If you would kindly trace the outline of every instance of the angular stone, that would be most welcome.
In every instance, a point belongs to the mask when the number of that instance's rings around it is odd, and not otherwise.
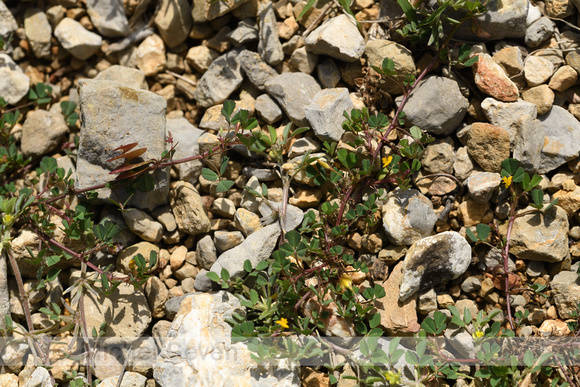
[[[548,85],[552,89],[559,92],[563,92],[574,85],[578,78],[578,74],[575,69],[568,65],[566,65],[559,68],[552,76]]]
[[[243,208],[238,208],[234,216],[234,224],[236,228],[240,231],[247,237],[253,233],[261,228],[260,219],[258,215],[247,210]]]
[[[457,82],[445,77],[435,76],[431,76],[419,84],[417,88],[412,92],[408,101],[403,110],[407,118],[412,125],[416,125],[423,130],[438,135],[445,136],[454,132],[465,116],[469,104],[467,99],[462,95]],[[431,103],[438,100],[437,104]]]
[[[555,94],[546,83],[538,86],[530,88],[522,93],[522,99],[525,101],[530,102],[535,104],[537,108],[537,114],[540,115],[546,114],[552,107],[554,102]]]
[[[324,89],[314,95],[310,104],[304,107],[304,112],[315,134],[320,140],[337,142],[341,139],[344,132],[342,128],[342,123],[344,120],[343,112],[350,113],[354,107],[347,88],[337,88],[335,89]]]
[[[37,8],[29,8],[25,10],[24,23],[25,33],[34,54],[38,58],[48,58],[51,54],[51,44],[52,28],[48,21],[46,14]]]
[[[489,208],[489,204],[469,199],[465,199],[458,207],[459,215],[460,220],[462,220],[465,227],[469,227],[474,226],[482,222],[482,219]]]
[[[302,47],[295,50],[292,54],[289,63],[290,67],[295,71],[307,74],[311,74],[317,66],[318,62],[318,55],[308,52],[307,52],[305,47]]]
[[[114,81],[123,84],[127,87],[137,89],[148,90],[148,85],[146,79],[145,73],[138,69],[118,65],[114,65],[100,72],[94,79],[97,80],[101,80]]]
[[[548,81],[548,80],[552,75],[554,71],[554,64],[549,60],[539,56],[530,56],[525,60],[524,70],[524,74],[529,87],[538,86]]]
[[[423,291],[450,280],[458,278],[467,270],[471,262],[471,247],[465,238],[455,231],[448,231],[429,237],[424,238],[414,243],[407,252],[403,265],[403,277],[400,289],[399,300],[405,301],[418,291]]]
[[[163,235],[163,227],[161,223],[157,222],[148,214],[144,211],[132,208],[134,209],[128,209],[122,212],[122,214],[130,230],[140,237],[143,240],[156,243],[160,241]]]
[[[345,14],[342,14],[328,20],[309,34],[305,40],[306,49],[311,52],[321,55],[325,55],[335,59],[347,62],[352,62],[360,58],[363,54],[365,50],[365,44],[364,39],[360,33],[354,20]]]
[[[64,49],[71,53],[76,58],[80,60],[86,60],[94,54],[101,48],[102,38],[98,35],[85,29],[80,23],[70,18],[64,18],[57,26],[54,31],[54,34]]]
[[[368,41],[365,48],[365,54],[368,60],[368,65],[381,67],[384,58],[390,58],[394,63],[394,69],[396,74],[395,78],[400,84],[404,81],[408,75],[415,75],[416,69],[414,61],[410,50],[398,43],[386,40],[377,39]],[[384,90],[391,94],[397,95],[402,93],[401,89],[396,83],[388,79],[386,79],[378,85]]]
[[[202,73],[206,72],[213,61],[220,56],[218,52],[203,45],[195,46],[189,49],[186,57],[187,63],[191,66],[197,71]]]
[[[335,62],[330,58],[325,58],[318,64],[317,69],[317,77],[320,83],[323,88],[334,88],[341,79],[341,74],[339,69]]]
[[[224,15],[240,6],[249,0],[228,0],[216,2],[209,2],[205,0],[193,0],[193,7],[192,13],[193,21],[197,23],[202,22],[210,21]]]
[[[502,180],[500,173],[478,172],[471,175],[466,182],[471,197],[476,201],[480,203],[487,203],[490,199],[495,189],[498,188]]]
[[[79,84],[81,129],[75,188],[82,189],[109,182],[115,179],[109,172],[123,164],[124,160],[106,161],[119,155],[121,151],[114,151],[118,147],[137,142],[139,147],[147,148],[146,152],[140,157],[144,160],[158,158],[166,150],[165,134],[166,136],[165,120],[166,102],[164,98],[148,91],[132,89],[111,81],[81,80]],[[130,206],[150,210],[166,202],[169,189],[169,169],[159,169],[152,174],[156,186],[153,191],[145,192],[137,191],[129,202]],[[117,188],[114,195],[108,188],[97,189],[98,199],[112,198],[123,201],[128,197],[123,188]]]
[[[501,162],[510,156],[510,141],[508,132],[503,128],[490,124],[477,122],[472,125],[468,135],[467,148],[470,156],[487,172],[499,172],[501,168]]]
[[[30,80],[28,76],[24,74],[21,68],[14,62],[9,55],[0,53],[0,95],[9,105],[16,105],[28,92],[30,84]]]
[[[6,6],[3,1],[0,1],[0,35],[4,37],[8,36],[9,34],[13,33],[18,29],[18,25],[15,18],[10,11]]]
[[[179,229],[188,234],[195,235],[209,232],[211,227],[211,223],[203,206],[203,202],[197,191],[190,183],[180,182],[176,183],[174,188],[170,192],[170,204]]]
[[[238,27],[227,34],[228,39],[232,42],[235,47],[238,47],[247,44],[251,44],[259,40],[259,35],[257,26],[255,20],[250,18],[242,20],[238,23]]]
[[[321,89],[313,77],[307,74],[297,73],[283,73],[269,80],[265,85],[266,90],[280,105],[286,113],[289,119],[297,126],[308,126],[309,122],[305,115],[305,107],[312,102],[314,97]]]
[[[106,37],[127,36],[130,32],[129,23],[124,10],[122,0],[87,0],[87,12],[89,15],[94,26],[96,27],[100,34]]]
[[[220,254],[237,246],[241,244],[245,239],[243,235],[240,231],[235,231],[231,232],[219,230],[214,233],[214,241],[217,252]]]
[[[388,237],[391,242],[397,245],[410,245],[422,238],[432,234],[437,219],[430,201],[418,191],[414,189],[409,189],[404,191],[399,190],[389,193],[388,197],[382,209],[383,219],[383,226]]]
[[[510,242],[510,252],[520,259],[531,260],[535,260],[547,262],[560,262],[568,255],[568,218],[565,211],[556,205],[547,211],[543,212],[535,211],[529,214],[516,218],[512,231]],[[528,206],[527,210],[533,209]]]
[[[555,24],[547,16],[543,16],[527,27],[525,37],[525,43],[527,47],[533,48],[538,47],[542,43],[547,40],[551,37],[555,30]]]
[[[174,47],[184,42],[188,36],[193,24],[191,2],[188,0],[163,0],[159,2],[157,12],[155,13],[154,22],[162,38],[168,47]]]
[[[225,101],[241,84],[243,80],[243,76],[241,72],[240,61],[239,55],[242,49],[234,49],[214,60],[199,81],[193,96],[201,107],[206,108]]]
[[[558,310],[559,316],[564,319],[574,318],[574,311],[576,311],[578,303],[580,303],[580,278],[576,272],[570,271],[563,271],[554,276],[550,283],[550,287],[552,291],[554,302]]]
[[[553,106],[551,110],[546,114],[538,117],[544,128],[545,139],[541,154],[541,163],[538,172],[542,174],[554,170],[565,163],[578,157],[580,153],[580,122],[566,110],[559,106]]]
[[[167,118],[167,132],[171,134],[173,140],[176,145],[173,159],[176,160],[187,158],[199,154],[199,149],[198,140],[204,132],[190,123],[186,118]],[[179,173],[180,180],[194,184],[200,175],[203,165],[200,160],[192,160],[175,166]]]
[[[256,100],[255,108],[260,117],[268,124],[273,124],[279,120],[283,117],[283,113],[281,109],[271,96],[267,94],[261,94]]]
[[[265,85],[269,80],[278,75],[278,73],[271,66],[264,62],[258,53],[247,50],[242,50],[239,55],[239,62],[245,74],[249,80],[257,89],[261,91],[265,90]]]
[[[166,286],[159,278],[155,276],[150,276],[145,285],[144,289],[147,299],[149,307],[151,311],[152,317],[157,318],[161,318],[165,317],[165,305],[169,298],[169,294],[168,290]]]
[[[518,131],[518,123],[520,118],[524,115],[529,115],[534,120],[537,116],[537,107],[532,103],[524,101],[510,102],[504,102],[498,101],[492,98],[487,98],[481,102],[481,107],[485,115],[490,122],[492,124],[507,130],[510,138],[510,142],[513,144]]]
[[[27,157],[38,158],[52,151],[58,147],[68,132],[68,128],[62,114],[58,113],[54,113],[44,110],[35,110],[26,119],[22,128],[22,136],[21,145],[22,153]]]
[[[279,39],[275,13],[272,6],[272,2],[268,2],[266,3],[262,3],[259,10],[258,22],[259,28],[259,35],[258,52],[264,61],[271,65],[276,65],[282,62],[284,58],[284,53]]]
[[[479,40],[498,40],[506,38],[524,38],[526,30],[526,21],[530,4],[528,0],[519,0],[503,1],[493,0],[486,3],[487,12],[481,15],[476,17],[473,21],[469,20],[461,26],[456,35],[458,39]]]
[[[513,81],[508,77],[503,68],[494,61],[489,54],[479,53],[478,56],[478,61],[473,65],[474,79],[476,86],[483,92],[501,101],[508,102],[512,102],[517,100],[519,95],[519,90]]]
[[[454,141],[449,137],[445,137],[445,138],[437,140],[427,146],[421,160],[422,165],[428,173],[446,173],[451,174],[453,171],[453,165],[455,161]]]
[[[212,266],[215,262],[217,260],[216,247],[210,234],[205,236],[199,240],[196,246],[196,260],[199,265],[206,270],[210,270]]]
[[[522,167],[525,171],[532,174],[537,172],[540,166],[541,160],[541,152],[544,145],[544,129],[541,123],[538,119],[532,119],[530,115],[523,114],[514,125],[517,129],[517,134],[514,141],[513,157],[519,160]]]
[[[166,64],[165,46],[163,40],[158,35],[154,34],[144,39],[139,45],[136,52],[137,66],[146,76],[153,76],[159,73],[165,68]]]

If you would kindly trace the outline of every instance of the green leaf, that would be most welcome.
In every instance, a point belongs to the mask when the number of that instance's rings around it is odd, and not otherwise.
[[[301,241],[301,235],[295,230],[291,230],[293,231],[288,232],[285,236],[288,242],[292,248],[296,248],[299,244]]]
[[[57,168],[57,163],[55,159],[51,157],[45,157],[41,160],[40,165],[40,167],[44,172],[51,173],[55,172]]]
[[[316,0],[309,0],[300,13],[297,18],[299,20],[313,7],[316,2]]]
[[[76,107],[76,103],[71,101],[63,101],[60,103],[61,111],[62,109],[62,114],[66,117],[72,114],[74,111]]]
[[[248,273],[252,272],[253,269],[251,263],[249,259],[246,259],[244,262],[243,266],[244,270]]]
[[[227,270],[224,268],[222,268],[220,277],[225,281],[228,281],[230,277],[228,270]]]
[[[474,55],[474,56],[467,60],[468,61],[463,62],[463,65],[466,67],[470,67],[474,64],[478,62],[479,58],[479,56],[478,55]]]
[[[219,178],[218,174],[211,170],[207,168],[203,168],[202,171],[202,175],[206,180],[211,181],[215,181]]]
[[[231,100],[226,100],[223,104],[222,108],[221,113],[225,118],[228,123],[230,123],[230,119],[233,112],[235,108],[235,102]]]
[[[369,320],[369,326],[372,328],[376,328],[380,323],[380,314],[376,313],[378,314],[373,314]]]
[[[513,182],[517,182],[519,183],[523,181],[525,175],[526,175],[524,170],[520,167],[519,166],[516,170],[515,174],[513,176]]]
[[[227,191],[233,186],[234,182],[235,181],[227,180],[223,180],[219,182],[216,188],[216,192],[220,193],[221,192],[225,192]]]
[[[536,208],[542,208],[543,206],[543,198],[544,194],[542,190],[538,188],[534,189],[531,193],[532,199],[534,204],[532,206]]]
[[[527,350],[524,355],[523,360],[524,360],[524,364],[528,367],[532,367],[535,361],[535,357],[531,350]]]
[[[46,258],[46,263],[48,267],[52,266],[56,264],[61,261],[61,256],[57,255],[53,255]]]
[[[311,129],[308,127],[301,127],[296,129],[295,129],[292,133],[291,137],[295,137]]]
[[[477,236],[483,241],[484,241],[488,238],[491,231],[491,227],[489,225],[480,223],[476,227]]]
[[[415,139],[419,139],[422,137],[422,133],[419,127],[415,126],[412,126],[410,129],[410,133],[413,138]]]
[[[541,182],[542,178],[542,177],[538,175],[534,175],[531,179],[529,186],[529,190],[533,189],[534,188]]]
[[[261,261],[257,264],[256,269],[257,271],[261,271],[266,269],[268,266],[268,262],[266,261]]]
[[[108,278],[106,272],[103,272],[100,277],[101,279],[101,284],[104,291],[108,291],[110,287],[109,279]]]
[[[135,186],[139,191],[144,192],[148,192],[152,191],[155,187],[155,182],[152,175],[150,173],[146,173],[141,176],[138,180]]]
[[[555,199],[543,210],[546,211],[552,207],[557,204],[559,199],[557,198]]]
[[[221,283],[220,278],[217,273],[210,271],[207,273],[206,274],[207,278],[208,278],[212,281],[217,283]]]
[[[61,271],[61,269],[53,268],[49,268],[49,269],[47,273],[46,280],[50,282],[57,278]]]
[[[418,22],[417,17],[416,11],[409,2],[408,0],[397,0],[398,3],[407,18],[409,22],[416,23]]]
[[[465,231],[466,231],[466,235],[474,242],[478,242],[478,238],[477,237],[470,228],[466,228]]]
[[[219,171],[220,175],[224,175],[224,174],[226,170],[228,165],[229,159],[226,155],[222,160]]]
[[[509,158],[502,161],[501,166],[508,174],[510,176],[514,176],[519,166],[519,161],[516,159]]]

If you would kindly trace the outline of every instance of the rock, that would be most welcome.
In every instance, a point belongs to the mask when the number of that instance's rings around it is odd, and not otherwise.
[[[186,258],[188,253],[187,246],[181,246],[177,247],[171,254],[169,261],[171,269],[174,272],[178,270],[183,265],[186,260]]]
[[[81,129],[77,165],[77,178],[74,188],[82,189],[113,181],[117,177],[108,173],[123,164],[124,160],[106,161],[122,153],[115,148],[137,142],[139,148],[148,148],[141,158],[145,160],[159,158],[166,148],[165,135],[166,135],[165,120],[166,102],[162,97],[148,91],[132,89],[111,81],[80,80],[79,84]],[[169,169],[159,169],[153,173],[154,189],[148,192],[137,191],[127,205],[150,210],[166,202],[169,189]],[[129,197],[123,188],[117,188],[114,195],[108,188],[97,189],[98,199],[103,200],[110,198],[123,201]]]
[[[304,42],[307,50],[316,54],[328,56],[335,59],[347,62],[352,62],[360,58],[363,54],[365,50],[365,42],[356,25],[355,21],[344,13],[328,20],[309,34]]]
[[[187,0],[164,0],[159,3],[157,12],[155,13],[154,22],[162,38],[168,47],[174,47],[184,42],[188,36],[193,24],[191,2]]]
[[[242,50],[238,48],[230,51],[214,60],[199,81],[193,96],[201,107],[206,108],[225,101],[241,84],[243,80],[243,76],[241,71],[239,54]]]
[[[268,124],[273,124],[278,121],[283,117],[283,113],[281,109],[275,101],[267,94],[261,94],[256,100],[255,108],[260,117]]]
[[[558,199],[558,206],[565,210],[569,218],[572,219],[574,215],[580,208],[580,187],[574,185],[572,190],[568,190],[562,189],[553,194],[553,199]]]
[[[208,292],[212,290],[213,282],[207,276],[208,271],[204,269],[201,269],[197,275],[194,281],[194,289],[199,292]]]
[[[353,322],[351,318],[340,316],[338,307],[327,293],[324,297],[324,303],[317,300],[314,296],[310,298],[304,303],[303,312],[306,317],[313,319],[315,315],[321,316],[319,321],[322,325],[320,328],[322,333],[326,336],[337,337],[343,339],[342,342],[349,342],[351,337],[355,336],[355,331]]]
[[[224,15],[240,6],[249,0],[229,0],[217,2],[208,2],[205,0],[194,0],[192,13],[193,21],[197,23],[210,21]]]
[[[180,181],[176,183],[174,188],[170,192],[170,204],[179,229],[188,234],[195,235],[209,232],[211,225],[210,221],[203,206],[203,202],[197,191],[190,183]]]
[[[525,171],[531,174],[536,173],[540,167],[541,159],[541,152],[544,145],[544,129],[540,121],[536,119],[532,120],[531,116],[523,114],[515,124],[517,128],[517,134],[514,141],[515,144],[513,152],[513,157],[519,160],[522,167]]]
[[[550,287],[552,291],[553,299],[558,311],[559,316],[564,319],[573,318],[574,313],[577,309],[578,303],[580,303],[580,280],[578,273],[570,271],[562,271],[554,276],[550,283]]]
[[[139,45],[136,52],[137,67],[147,76],[153,76],[164,70],[166,63],[165,47],[162,39],[158,35],[154,34],[144,39]]]
[[[508,76],[502,67],[495,62],[489,54],[482,53],[478,53],[478,61],[473,65],[474,81],[479,90],[501,101],[508,102],[518,101],[519,91],[516,85]]]
[[[312,153],[317,152],[321,149],[320,143],[315,139],[311,137],[304,137],[294,141],[289,150],[288,155],[289,158],[293,158],[304,154],[308,152]]]
[[[177,225],[174,217],[169,206],[160,206],[155,209],[152,213],[156,220],[161,223],[168,232],[172,232],[177,229]]]
[[[380,316],[380,326],[390,335],[408,335],[418,332],[420,328],[417,317],[416,310],[416,302],[417,297],[409,297],[404,301],[400,301],[399,296],[399,289],[403,284],[403,275],[402,270],[403,266],[403,262],[399,262],[395,267],[387,280],[381,284],[385,291],[385,296],[375,301],[374,306]]]
[[[122,212],[124,218],[130,230],[144,240],[147,241],[156,243],[160,241],[163,235],[163,226],[144,211],[132,208]]]
[[[145,284],[144,290],[152,317],[157,318],[161,318],[165,317],[165,305],[169,298],[169,293],[167,288],[165,284],[156,276],[150,276]]]
[[[216,214],[219,216],[229,219],[233,218],[236,211],[235,205],[233,201],[229,199],[223,198],[218,198],[213,201],[212,207],[212,213]]]
[[[554,102],[555,94],[546,83],[538,86],[530,88],[522,93],[522,100],[533,103],[537,106],[537,114],[540,115],[546,114],[551,109]]]
[[[234,224],[236,228],[240,231],[247,237],[262,227],[261,224],[260,219],[258,215],[247,210],[243,208],[238,208],[234,216]]]
[[[543,337],[549,336],[550,337],[562,337],[569,336],[571,332],[570,331],[567,325],[567,323],[561,320],[545,320],[542,324],[538,329],[539,334]]]
[[[576,158],[580,153],[580,123],[567,111],[559,106],[553,106],[551,110],[546,114],[538,117],[544,128],[545,139],[541,154],[541,163],[538,172],[542,174],[552,171],[567,162]]]
[[[0,53],[0,95],[9,105],[16,105],[23,97],[27,95],[29,89],[30,81],[29,77],[25,75],[21,68],[14,62],[10,56]]]
[[[214,233],[214,240],[216,251],[220,254],[237,246],[241,244],[245,239],[243,235],[240,231],[235,231],[231,232],[219,230]]]
[[[304,212],[299,208],[289,203],[286,208],[286,215],[283,224],[284,231],[287,232],[296,229],[302,222],[304,216]],[[263,218],[264,219],[271,218],[276,219],[280,215],[273,216],[273,212],[275,211],[280,214],[282,207],[282,203],[278,202],[273,202],[268,200],[266,201],[262,201],[259,206],[259,211]]]
[[[526,21],[528,14],[528,9],[531,5],[527,0],[514,0],[509,2],[495,1],[488,2],[486,5],[487,12],[474,18],[474,20],[469,20],[460,27],[455,36],[460,39],[477,40],[488,40],[492,41],[507,38],[524,38],[526,31]]]
[[[501,127],[490,124],[477,122],[472,124],[471,128],[468,135],[467,148],[469,154],[486,172],[499,172],[501,168],[501,162],[510,156],[510,140],[508,132]]]
[[[114,65],[102,71],[93,79],[98,80],[114,81],[120,83],[129,88],[137,89],[148,90],[148,85],[145,78],[145,74],[141,70],[124,66]]]
[[[289,63],[290,66],[294,71],[309,74],[313,72],[316,67],[318,63],[318,55],[308,52],[307,52],[305,47],[302,47],[295,50],[292,54]]]
[[[173,141],[176,145],[173,159],[176,160],[194,156],[199,154],[199,149],[198,140],[204,132],[190,123],[186,118],[167,118],[167,132],[171,134]],[[198,160],[192,160],[175,166],[179,173],[180,180],[191,183],[197,182],[203,166],[202,161]]]
[[[365,55],[368,60],[368,65],[381,67],[384,58],[390,58],[394,63],[394,70],[397,75],[394,77],[397,82],[401,83],[411,74],[415,75],[416,69],[410,50],[398,43],[386,40],[378,39],[368,41],[365,48]],[[401,89],[396,83],[389,79],[386,79],[378,84],[381,88],[390,94],[398,95],[402,93]]]
[[[417,88],[413,91],[403,111],[411,124],[416,125],[423,130],[438,135],[445,136],[453,133],[464,117],[467,111],[468,101],[461,93],[459,87],[456,82],[448,78],[437,76],[431,76],[419,84]],[[437,104],[431,103],[438,100]]]
[[[335,62],[330,58],[326,58],[319,62],[317,69],[317,77],[320,83],[323,88],[333,88],[337,85],[341,78],[341,74],[339,69]]]
[[[552,76],[549,82],[548,86],[552,89],[559,92],[563,92],[574,85],[578,78],[578,74],[575,69],[568,65],[566,65],[559,68]]]
[[[140,338],[147,329],[151,320],[151,313],[149,309],[147,299],[141,290],[135,289],[132,284],[121,283],[111,294],[105,295],[100,292],[86,294],[84,304],[87,328],[90,332],[94,328],[98,331],[102,322],[107,322],[103,339],[103,343],[107,345],[118,345],[131,343]],[[78,281],[80,277],[80,270],[76,270],[71,273],[71,281]],[[102,284],[97,280],[93,286],[100,288]],[[123,274],[113,272],[114,276]]]
[[[548,17],[544,16],[537,20],[527,27],[525,37],[525,43],[527,47],[533,48],[538,47],[542,43],[547,40],[551,37],[555,30],[555,24]]]
[[[147,384],[147,377],[136,372],[125,372],[122,377],[122,380],[120,384],[118,384],[119,380],[119,376],[112,376],[103,380],[96,386],[99,387],[145,387]]]
[[[453,165],[455,161],[454,141],[449,137],[445,137],[445,138],[437,140],[427,146],[421,159],[421,163],[422,165],[428,173],[443,173],[452,174],[453,170]]]
[[[24,15],[24,26],[26,37],[30,43],[31,48],[34,54],[38,58],[49,58],[51,54],[51,44],[52,28],[48,21],[46,14],[37,8],[27,8]]]
[[[547,0],[545,3],[545,11],[547,16],[555,18],[560,18],[562,19],[573,15],[577,11],[574,5],[575,3],[574,1],[564,0]]]
[[[259,262],[270,257],[272,252],[276,246],[277,240],[280,234],[280,228],[278,224],[274,223],[254,232],[239,245],[227,251],[220,255],[212,267],[211,271],[220,275],[222,268],[226,269],[229,273],[231,279],[240,278],[246,273],[243,267],[245,259],[249,259],[254,269]]]
[[[1,375],[0,376],[0,386],[7,387],[18,387],[19,385],[19,377],[16,375],[12,373],[6,373]]]
[[[6,37],[10,34],[15,32],[18,28],[18,25],[14,17],[11,12],[8,8],[3,1],[0,1],[0,34],[2,37]]]
[[[35,110],[27,118],[22,127],[22,138],[21,142],[22,152],[25,157],[31,157],[36,159],[56,149],[60,144],[68,132],[68,128],[63,116],[59,113],[54,113],[44,110]]]
[[[337,88],[335,89],[325,89],[320,91],[313,96],[310,104],[304,107],[304,113],[312,128],[315,134],[320,140],[338,142],[341,138],[344,131],[341,124],[344,120],[343,112],[350,113],[354,107],[347,88]]]
[[[467,278],[466,278],[461,285],[461,290],[466,293],[476,292],[477,291],[481,288],[481,284],[480,280],[476,277],[475,276],[471,276]],[[461,309],[460,312],[462,312]]]
[[[498,101],[492,98],[487,98],[481,102],[481,107],[485,115],[490,122],[492,124],[507,130],[510,138],[510,142],[513,144],[518,132],[520,119],[524,115],[528,115],[534,120],[537,116],[537,107],[533,103],[520,100],[516,102],[504,102]]]
[[[403,262],[403,276],[400,289],[399,300],[405,301],[418,291],[426,290],[444,282],[458,278],[467,270],[471,262],[471,248],[467,240],[458,233],[453,231],[447,231],[433,236],[424,238],[414,243],[409,249]]]
[[[322,194],[320,190],[316,190],[298,189],[293,196],[289,199],[288,203],[289,203],[300,208],[309,208],[316,207],[322,198]]]
[[[245,343],[231,343],[231,326],[225,321],[232,318],[233,313],[242,313],[240,301],[229,293],[222,291],[212,294],[194,293],[184,299],[167,335],[168,339],[153,367],[153,377],[161,387],[202,386],[210,384],[217,387],[237,385],[268,385],[299,386],[298,368],[286,367],[279,363],[274,372],[262,373],[252,359]]]
[[[272,6],[272,2],[268,2],[260,5],[258,18],[259,34],[258,52],[264,61],[271,65],[276,65],[282,62],[284,58],[284,53],[279,39],[275,13]]]
[[[482,220],[489,208],[489,203],[481,203],[477,201],[469,199],[465,199],[459,206],[458,211],[459,218],[463,221],[465,227],[469,227],[474,226],[482,222]]]
[[[469,177],[466,182],[469,192],[474,201],[481,203],[488,203],[495,189],[500,186],[502,179],[500,173],[480,172],[476,172]]]
[[[516,46],[509,46],[503,48],[495,53],[492,57],[495,62],[500,65],[511,80],[517,85],[519,89],[525,87],[525,79],[523,75],[524,61],[524,57],[521,49]]]
[[[383,227],[390,241],[397,245],[410,245],[422,238],[432,234],[437,219],[431,203],[427,198],[418,191],[414,189],[409,189],[404,191],[398,190],[390,192],[382,209],[383,219]]]
[[[299,127],[304,126],[308,126],[309,122],[305,115],[305,106],[307,106],[312,102],[314,97],[321,89],[313,77],[307,74],[297,73],[284,73],[270,79],[265,85],[266,90],[280,105],[292,122]]]
[[[37,367],[33,372],[29,379],[28,379],[24,385],[24,387],[51,387],[54,385],[52,381],[51,375],[47,369],[42,367]]]
[[[195,46],[189,49],[186,57],[187,63],[191,66],[196,70],[202,73],[206,72],[213,61],[220,56],[218,52],[203,45]]]
[[[55,36],[64,49],[71,53],[76,58],[80,60],[86,60],[94,54],[101,48],[102,38],[98,35],[85,29],[79,22],[67,17],[62,20],[57,26],[54,31]]]
[[[198,265],[207,270],[210,270],[212,266],[215,262],[217,260],[216,247],[211,236],[212,235],[206,235],[198,241],[196,248],[196,258]]]
[[[258,53],[247,50],[242,50],[239,55],[239,62],[245,74],[249,80],[257,89],[261,91],[265,90],[265,83],[279,74],[273,68],[263,61]]]
[[[532,213],[516,218],[512,231],[510,242],[510,252],[520,259],[533,260],[537,260],[547,262],[559,262],[563,260],[568,253],[568,218],[565,211],[557,205],[545,212],[535,211]],[[530,210],[533,208],[529,207],[525,210]]]
[[[524,74],[529,87],[538,86],[546,82],[552,75],[554,71],[554,64],[547,59],[539,56],[530,56],[525,60],[524,70]]]
[[[526,274],[531,277],[536,277],[540,276],[543,272],[545,267],[542,261],[531,261],[527,263]]]
[[[437,310],[437,295],[433,288],[429,290],[420,294],[419,294],[417,302],[417,311],[423,315],[427,315]],[[398,264],[401,266],[398,271],[401,278],[402,278],[402,271],[401,273],[402,262]],[[398,304],[399,302],[397,293],[395,300]]]
[[[121,0],[87,0],[87,11],[93,24],[102,36],[108,37],[127,36],[130,32],[129,23]]]
[[[117,270],[125,274],[131,273],[135,263],[134,258],[138,253],[144,258],[147,265],[150,263],[151,255],[153,253],[157,262],[152,268],[152,270],[157,268],[160,256],[159,254],[160,250],[157,245],[147,242],[139,242],[122,250],[118,255],[116,264]]]
[[[227,34],[228,39],[232,42],[235,47],[238,47],[247,44],[251,44],[259,40],[259,34],[258,29],[256,23],[254,19],[249,18],[240,21],[237,26],[234,30]]]

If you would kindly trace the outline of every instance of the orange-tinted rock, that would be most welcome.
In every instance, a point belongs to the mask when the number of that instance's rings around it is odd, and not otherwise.
[[[516,84],[508,77],[503,68],[494,61],[489,54],[478,54],[479,59],[473,66],[475,84],[483,92],[501,101],[508,102],[512,102],[517,101],[519,94]]]

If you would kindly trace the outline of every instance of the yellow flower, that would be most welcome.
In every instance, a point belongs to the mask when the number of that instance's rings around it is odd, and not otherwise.
[[[286,318],[281,318],[280,320],[276,321],[276,324],[280,325],[283,328],[289,328],[288,321]]]
[[[9,214],[5,214],[2,220],[5,225],[8,225],[12,223],[15,217]]]
[[[340,278],[339,285],[342,289],[352,289],[352,278],[347,274],[343,274]]]
[[[384,373],[385,378],[389,385],[399,385],[400,383],[400,374],[389,370]]]
[[[513,176],[508,176],[510,177],[502,177],[502,180],[505,186],[505,188],[507,188],[511,185]]]
[[[472,335],[474,339],[479,339],[483,337],[484,336],[484,332],[479,330],[477,331]]]
[[[393,157],[391,156],[390,155],[387,159],[387,157],[383,157],[382,159],[383,163],[383,168],[387,168],[388,166],[392,161]]]

